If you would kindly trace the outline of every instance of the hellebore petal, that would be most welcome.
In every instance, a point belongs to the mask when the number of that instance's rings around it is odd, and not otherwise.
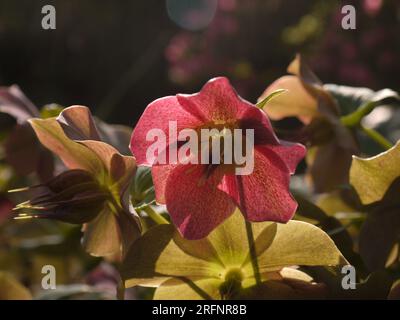
[[[206,279],[192,280],[184,278],[182,279],[170,279],[165,281],[161,286],[157,288],[153,298],[155,300],[221,300],[222,296],[219,287],[222,285],[223,281],[219,279]]]
[[[350,171],[350,182],[354,187],[359,195],[363,204],[369,204],[381,200],[395,179],[400,177],[400,140],[392,148],[380,154],[373,157],[364,159],[354,156]]]
[[[64,109],[57,118],[57,120],[63,128],[65,134],[71,139],[77,141],[89,140],[102,141],[112,146],[122,153],[126,155],[130,154],[129,147],[129,143],[132,132],[131,128],[121,125],[111,125],[104,122],[99,119],[93,118],[89,109],[85,106],[76,105]]]
[[[36,137],[34,132],[28,122],[23,124],[17,124],[11,131],[4,142],[5,158],[6,162],[12,166],[12,167],[18,175],[25,176],[32,172],[36,172],[41,182],[51,179],[53,177],[54,165],[54,160],[50,152],[41,145]],[[29,157],[29,161],[25,160]]]
[[[101,190],[97,196],[105,196],[105,199],[92,200],[97,204],[96,210],[88,211],[94,213],[87,219],[81,216],[79,221],[75,219],[74,223],[85,223],[83,229],[84,233],[83,244],[86,250],[94,256],[102,256],[114,253],[122,253],[122,257],[126,253],[127,249],[140,234],[140,228],[137,217],[130,213],[131,208],[129,199],[128,188],[136,170],[136,160],[131,156],[123,156],[113,147],[101,141],[94,121],[88,108],[81,106],[73,106],[64,110],[57,118],[41,119],[30,119],[31,124],[42,144],[59,156],[64,163],[69,169],[85,171],[99,185]],[[55,206],[56,210],[49,218],[60,219],[74,209]],[[80,197],[94,196],[83,190],[74,201],[81,201]],[[45,205],[53,204],[50,208],[54,210],[54,199],[50,197]],[[63,196],[69,189],[60,191]],[[63,221],[71,222],[69,215],[67,219]],[[87,203],[91,203],[87,198]]]
[[[223,77],[218,77],[208,81],[203,87],[199,93],[189,95],[179,94],[177,96],[178,101],[184,109],[197,117],[201,122],[206,123],[210,121],[225,121],[236,120],[239,113],[246,107],[253,107],[255,106],[239,97],[227,78]]]
[[[108,173],[110,179],[109,184],[112,186],[116,185],[121,194],[126,190],[135,172],[136,168],[136,162],[134,158],[130,156],[124,156],[120,154],[115,148],[103,142],[99,141],[89,140],[80,141],[81,144],[85,146],[95,154],[103,163]]]
[[[259,268],[261,273],[295,265],[306,266],[334,266],[347,264],[347,262],[338,249],[331,238],[323,231],[319,228],[308,223],[293,220],[284,225],[280,224],[276,224],[275,236],[268,247],[263,252],[259,254],[258,259]],[[254,234],[262,234],[262,230],[268,227],[267,223],[261,223],[259,224],[253,224]],[[256,239],[256,246],[260,240]]]
[[[177,298],[178,289],[187,294],[181,298],[208,298],[220,299],[226,297],[226,285],[232,285],[232,280],[236,279],[238,295],[248,287],[254,285],[254,275],[250,265],[248,241],[244,241],[246,232],[245,221],[242,214],[238,210],[204,239],[190,241],[185,239],[176,231],[172,225],[160,225],[151,229],[135,242],[128,252],[122,265],[121,275],[127,287],[137,285],[158,287],[154,298],[162,299]],[[310,281],[310,277],[303,274],[299,277],[298,272],[284,272],[285,267],[296,265],[314,266],[339,265],[347,263],[328,235],[318,228],[307,223],[296,221],[291,221],[285,225],[268,222],[251,224],[256,239],[257,261],[262,268],[264,280],[281,280],[288,278]]]
[[[165,193],[166,191],[167,181],[170,174],[177,166],[180,166],[177,164],[172,164],[170,165],[156,165],[151,167],[151,170],[152,176],[155,192],[155,197],[157,202],[161,204],[166,204]]]
[[[276,97],[265,105],[264,109],[271,119],[276,120],[280,120],[286,117],[298,117],[306,124],[310,122],[315,116],[319,115],[317,100],[309,93],[303,85],[301,80],[296,76],[288,75],[280,78],[269,86],[258,99],[258,101],[262,101],[266,97],[278,89],[286,89],[286,92]]]
[[[220,186],[221,189],[232,197],[247,219],[254,222],[266,220],[280,222],[286,222],[292,218],[298,205],[289,192],[289,180],[290,172],[288,166],[281,159],[278,155],[268,149],[268,147],[256,147],[254,151],[254,162],[255,164],[253,173],[249,175],[238,176],[232,175],[225,175],[223,181]]]
[[[94,174],[101,175],[104,171],[104,167],[100,159],[90,150],[86,147],[68,138],[60,125],[55,118],[51,118],[47,119],[33,119],[29,120],[40,142],[51,151],[60,157],[66,166],[70,169],[79,169],[86,170]]]
[[[38,109],[34,105],[24,94],[17,85],[15,85],[8,87],[0,87],[0,112],[8,114],[17,120],[17,123],[21,124],[25,122],[29,119],[33,117],[38,117],[39,113]]]
[[[221,177],[219,170],[217,169],[209,176],[207,176],[207,165],[195,165],[189,164],[187,165],[179,165],[170,172],[167,179],[165,190],[165,197],[167,208],[173,222],[187,239],[198,239],[204,237],[217,226],[233,213],[235,207],[233,200],[224,192],[220,191],[217,187]]]
[[[129,148],[130,141],[132,134],[132,128],[124,125],[113,124],[109,124],[95,117],[95,122],[101,139],[100,140],[114,147],[123,155],[131,155],[131,152]]]
[[[298,143],[294,143],[282,140],[280,140],[280,144],[276,145],[271,145],[264,148],[270,149],[279,156],[284,163],[285,163],[289,170],[290,174],[294,174],[297,166],[301,160],[305,157],[307,151],[305,147]]]
[[[318,111],[323,115],[328,118],[334,118],[340,116],[340,109],[335,100],[323,87],[322,83],[305,62],[301,55],[298,54],[288,67],[288,72],[297,76],[302,82],[302,83],[309,92],[318,102]]]
[[[352,155],[357,151],[351,149],[343,148],[333,141],[329,143],[316,147],[310,148],[306,160],[307,163],[310,167],[308,171],[313,183],[316,192],[322,192],[326,190],[333,190],[339,186],[348,184],[348,174],[351,164]]]
[[[268,118],[263,111],[256,107],[252,106],[250,107],[241,105],[242,109],[240,111],[237,116],[239,120],[239,128],[243,130],[250,129],[254,129],[254,145],[266,145],[264,144],[273,145],[279,145],[279,141],[274,132],[271,124]]]
[[[58,123],[61,125],[66,136],[72,140],[101,140],[99,135],[94,121],[91,115],[89,108],[82,106],[77,105],[75,106],[71,106],[63,110],[57,118]]]
[[[170,96],[168,97],[160,98],[149,104],[142,115],[133,131],[130,146],[132,153],[135,157],[139,165],[152,165],[155,159],[146,159],[146,152],[149,146],[151,146],[153,142],[152,140],[148,141],[147,138],[148,132],[153,129],[158,129],[165,133],[167,140],[167,146],[174,142],[168,140],[169,132],[169,121],[176,121],[178,133],[181,129],[194,128],[200,125],[202,123],[194,116],[183,108],[176,97]]]
[[[86,170],[95,175],[101,180],[105,179],[111,185],[116,184],[121,193],[125,191],[131,178],[132,178],[136,169],[136,163],[134,158],[130,156],[123,156],[113,147],[101,141],[91,139],[100,139],[88,108],[81,106],[73,106],[64,110],[57,119],[53,118],[45,119],[32,119],[30,121],[41,143],[60,157],[68,168]]]
[[[138,230],[137,224],[133,216],[129,213],[124,211],[120,211],[116,215],[110,208],[106,207],[97,215],[97,217],[83,227],[84,235],[82,240],[82,244],[86,251],[93,256],[101,257],[110,255],[121,252],[123,257],[132,243],[137,239],[137,234],[131,230]]]
[[[18,86],[14,85],[10,87],[0,87],[0,113],[8,114],[16,120],[17,124],[10,128],[10,130],[4,142],[5,156],[6,162],[11,165],[18,175],[25,176],[35,171],[41,181],[45,181],[49,179],[53,176],[54,166],[53,160],[50,153],[40,145],[31,127],[27,122],[30,118],[40,116],[38,109],[33,104],[23,93]],[[31,161],[25,161],[28,157]]]
[[[190,241],[189,243],[182,238],[172,225],[159,225],[149,230],[140,238],[135,243],[130,249],[122,265],[121,274],[127,287],[150,283],[151,286],[158,285],[172,277],[211,278],[218,278],[218,275],[222,272],[223,268],[215,259],[215,254],[210,247],[208,240],[204,239]],[[188,246],[183,250],[180,243]],[[199,251],[203,251],[201,256],[195,253]],[[205,258],[208,254],[210,258]]]

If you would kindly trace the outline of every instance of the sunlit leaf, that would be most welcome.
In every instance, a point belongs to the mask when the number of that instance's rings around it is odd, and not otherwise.
[[[387,151],[373,157],[363,159],[358,157],[354,157],[351,167],[350,174],[350,182],[354,187],[359,195],[361,200],[365,204],[369,204],[381,200],[390,186],[396,178],[400,177],[400,140],[396,145]]]
[[[162,225],[152,228],[136,241],[128,253],[123,263],[122,274],[126,286],[142,285],[147,286],[161,286],[156,292],[156,298],[167,298],[168,291],[162,287],[175,285],[179,286],[169,291],[181,290],[187,293],[188,297],[199,298],[203,296],[193,288],[196,284],[207,294],[212,297],[220,295],[232,295],[242,288],[254,285],[254,277],[246,233],[245,221],[241,213],[237,210],[234,214],[218,227],[206,238],[199,240],[184,240],[172,225]],[[261,273],[268,278],[271,272],[278,272],[284,268],[295,265],[338,265],[347,263],[330,238],[320,229],[307,223],[296,221],[291,221],[287,224],[265,223],[255,223],[251,225],[254,233],[257,262]],[[225,293],[227,283],[231,286],[234,279],[238,281],[235,292]],[[180,281],[185,283],[177,284],[173,279]]]
[[[0,272],[0,300],[28,300],[32,299],[31,292],[26,288],[14,278],[11,274]]]

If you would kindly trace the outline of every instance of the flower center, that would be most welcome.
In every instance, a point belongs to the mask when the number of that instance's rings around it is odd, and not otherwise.
[[[199,140],[199,150],[201,157],[200,163],[205,164],[209,164],[208,177],[219,165],[225,174],[234,174],[236,168],[245,166],[249,156],[252,156],[252,149],[254,145],[249,139],[247,130],[241,130],[237,122],[235,121],[213,121],[202,126],[197,129]],[[249,138],[255,138],[253,136]]]
[[[220,289],[221,296],[225,299],[230,299],[232,298],[239,293],[242,287],[242,282],[244,278],[244,274],[240,268],[234,268],[227,271],[224,276],[224,282],[221,284]]]

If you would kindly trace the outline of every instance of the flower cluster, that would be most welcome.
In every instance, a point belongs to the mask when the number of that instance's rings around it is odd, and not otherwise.
[[[300,55],[288,67],[289,75],[283,76],[267,87],[255,104],[241,98],[225,76],[211,79],[196,94],[178,94],[157,99],[147,106],[132,132],[127,128],[109,125],[94,117],[86,106],[65,107],[50,105],[39,111],[16,86],[0,89],[0,114],[8,114],[16,121],[7,124],[4,147],[5,160],[10,169],[25,177],[29,187],[21,188],[10,182],[8,197],[0,196],[0,224],[6,223],[12,203],[18,203],[13,210],[19,224],[48,220],[81,226],[83,249],[92,256],[102,257],[103,264],[94,268],[87,281],[93,284],[110,274],[107,284],[118,285],[117,298],[130,297],[124,290],[131,287],[156,287],[153,299],[203,299],[354,298],[397,297],[399,289],[394,277],[388,271],[398,271],[399,261],[398,253],[400,229],[399,198],[400,166],[400,142],[394,145],[379,133],[364,125],[363,119],[378,106],[399,104],[400,98],[396,92],[386,89],[376,92],[369,89],[322,84]],[[31,298],[31,293],[6,272],[0,272],[0,296],[8,287],[6,298]],[[342,286],[341,267],[357,267],[356,289],[348,291]],[[361,139],[373,139],[383,152],[368,158]],[[278,137],[280,122],[288,119],[298,121],[297,126]],[[77,254],[67,250],[71,243],[67,236],[59,244],[69,257]],[[93,298],[105,298],[94,288],[85,286],[86,294]],[[119,275],[108,268],[110,264],[117,266]],[[76,229],[68,229],[64,234],[71,234]],[[282,136],[290,137],[292,141],[283,140]],[[84,289],[73,292],[79,296]],[[27,164],[27,156],[33,159]]]

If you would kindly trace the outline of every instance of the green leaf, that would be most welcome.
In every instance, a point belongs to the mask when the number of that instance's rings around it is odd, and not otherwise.
[[[330,92],[336,99],[341,109],[342,114],[345,115],[350,114],[364,105],[370,102],[374,103],[374,107],[381,105],[394,104],[400,104],[400,97],[398,93],[390,89],[383,89],[378,91],[374,91],[368,88],[360,87],[355,87],[345,86],[333,84],[325,84],[324,89]]]
[[[381,200],[395,179],[400,177],[400,140],[396,145],[387,151],[373,157],[364,159],[354,156],[350,171],[350,182],[354,187],[359,195],[363,204],[369,204]]]

